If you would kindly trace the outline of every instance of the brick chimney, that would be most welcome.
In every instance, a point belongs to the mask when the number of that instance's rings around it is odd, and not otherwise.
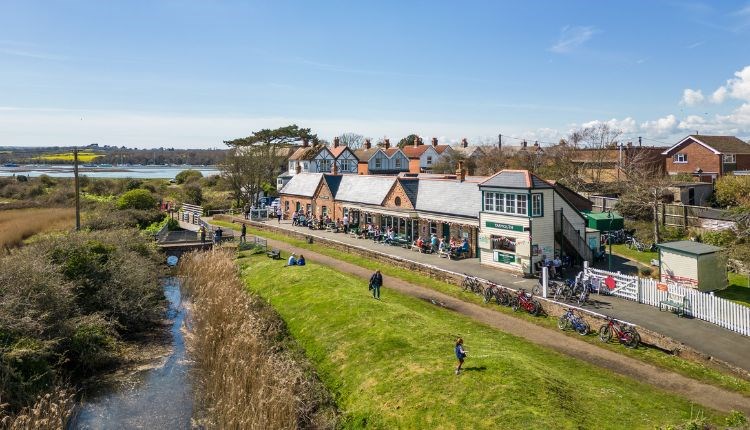
[[[340,139],[339,137],[335,137],[334,140],[333,147],[335,148],[339,146],[340,144]]]
[[[415,148],[419,146],[419,138],[416,136],[415,136],[413,141],[413,145]]]
[[[527,148],[527,143],[524,139],[524,141],[522,141],[522,148],[525,149]]]
[[[466,138],[463,138],[461,142],[461,147],[465,148],[468,147],[468,142]]]
[[[385,149],[389,149],[390,147],[390,141],[389,139],[385,139],[384,141],[384,145]]]
[[[459,160],[457,164],[456,176],[457,178],[460,182],[464,182],[465,181],[466,171],[464,168],[464,164],[463,160]]]
[[[438,139],[434,137],[433,137],[431,141],[433,147],[437,147],[438,145]]]
[[[301,172],[302,167],[301,166],[298,162],[295,168],[295,170],[296,174],[300,174]]]
[[[303,138],[303,142],[302,146],[304,147],[308,147],[309,145],[309,140],[307,138]]]
[[[371,149],[371,141],[370,139],[366,139],[364,145],[365,149]]]

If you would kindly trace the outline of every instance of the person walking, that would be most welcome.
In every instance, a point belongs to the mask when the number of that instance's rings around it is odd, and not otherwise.
[[[343,220],[343,229],[345,234],[348,234],[349,230],[349,217],[348,215],[344,215]]]
[[[202,243],[205,243],[206,239],[206,231],[205,226],[201,225],[199,228],[199,233],[200,239]]]
[[[376,270],[376,271],[371,277],[369,283],[369,288],[372,292],[374,298],[378,300],[380,299],[380,289],[383,283],[383,279],[380,270]]]
[[[241,228],[240,243],[242,243],[246,242],[247,225],[244,223],[242,223]]]
[[[280,206],[276,208],[276,215],[278,224],[280,224],[280,223],[282,216],[282,212]]]
[[[454,351],[458,361],[458,365],[455,371],[455,374],[458,375],[460,374],[461,370],[464,360],[467,355],[466,351],[464,350],[463,343],[463,338],[458,338],[456,342]]]
[[[214,240],[217,245],[221,243],[222,238],[223,234],[223,231],[221,227],[219,227],[215,230],[214,235]]]

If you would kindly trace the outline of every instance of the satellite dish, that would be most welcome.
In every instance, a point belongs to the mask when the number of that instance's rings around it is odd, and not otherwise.
[[[167,265],[173,267],[177,265],[178,261],[179,260],[177,256],[172,255],[167,258]]]

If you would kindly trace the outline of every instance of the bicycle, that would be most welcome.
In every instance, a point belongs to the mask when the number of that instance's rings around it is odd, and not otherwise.
[[[506,289],[495,284],[494,283],[490,283],[484,292],[484,299],[485,303],[487,303],[494,299],[497,304],[500,305],[509,306],[511,298],[509,293]]]
[[[533,298],[533,294],[528,293],[523,289],[519,289],[517,295],[511,298],[510,304],[514,311],[517,311],[522,308],[532,315],[537,316],[542,310],[542,306],[537,300]]]
[[[569,328],[573,329],[579,334],[583,336],[587,335],[590,331],[590,327],[588,323],[581,317],[574,314],[573,309],[569,308],[566,313],[561,316],[558,321],[558,328],[564,331]]]
[[[474,293],[482,295],[484,291],[482,286],[477,277],[466,275],[462,283],[462,287],[463,291],[470,291]]]
[[[590,295],[591,289],[591,285],[590,281],[586,280],[587,281],[581,281],[576,283],[576,287],[580,286],[580,289],[577,289],[577,303],[581,306],[585,305],[588,301]]]
[[[601,326],[599,330],[599,337],[602,342],[607,343],[611,341],[614,334],[618,341],[628,348],[636,348],[640,342],[640,336],[634,327],[625,325],[617,321],[610,317],[607,317],[607,323]]]

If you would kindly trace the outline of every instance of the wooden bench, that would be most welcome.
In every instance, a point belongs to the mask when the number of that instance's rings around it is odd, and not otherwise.
[[[439,249],[438,252],[438,256],[442,258],[449,258],[450,260],[450,251],[451,250],[443,248],[445,249]]]
[[[266,253],[268,257],[274,259],[274,260],[278,260],[281,259],[281,254],[280,250],[276,249],[272,250],[270,250]]]
[[[668,290],[666,299],[659,302],[659,307],[660,311],[664,308],[673,310],[680,316],[685,316],[687,305],[687,300],[685,295],[676,293],[677,292],[669,291]]]

